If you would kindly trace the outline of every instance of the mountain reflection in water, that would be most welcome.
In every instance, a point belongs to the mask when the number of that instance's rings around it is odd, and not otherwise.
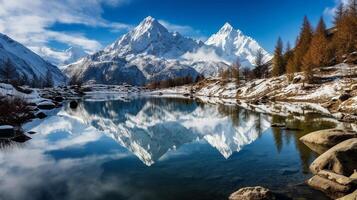
[[[206,104],[186,99],[158,98],[138,98],[129,100],[95,101],[82,101],[74,111],[66,106],[44,120],[39,120],[26,124],[23,128],[36,132],[30,141],[20,145],[13,142],[1,141],[0,146],[0,174],[2,178],[0,189],[0,199],[23,199],[36,188],[32,199],[193,199],[226,199],[228,194],[241,186],[264,184],[272,189],[286,187],[290,183],[302,182],[309,172],[307,168],[316,155],[297,139],[311,131],[335,125],[329,120],[315,114],[299,116],[300,121],[294,116],[286,118],[258,113],[234,106]],[[298,128],[302,130],[290,131],[279,128],[270,128],[272,123],[280,123],[285,122],[290,128]],[[14,188],[21,189],[23,192],[11,192]],[[277,181],[277,176],[285,176]],[[137,158],[143,163],[139,166]],[[175,197],[168,195],[175,192]]]

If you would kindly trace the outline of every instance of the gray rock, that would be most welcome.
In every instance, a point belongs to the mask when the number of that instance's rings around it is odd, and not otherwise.
[[[14,137],[15,135],[15,130],[13,126],[9,125],[1,125],[0,128],[0,137]]]
[[[343,175],[347,177],[354,173],[354,170],[357,169],[357,138],[353,138],[348,140],[344,141],[333,147],[321,155],[310,165],[310,169],[313,174],[317,174],[320,170],[329,170],[335,173]]]
[[[75,109],[78,107],[78,103],[75,101],[71,101],[70,104],[70,108]]]
[[[42,119],[46,118],[48,116],[46,114],[42,112],[38,112],[36,115],[37,118]]]
[[[40,102],[37,106],[39,109],[50,110],[50,109],[54,109],[56,106],[53,102],[45,101],[44,102]]]
[[[260,186],[256,186],[258,187],[248,187],[240,189],[230,195],[229,200],[274,200],[275,198],[275,197],[271,191],[267,189]]]

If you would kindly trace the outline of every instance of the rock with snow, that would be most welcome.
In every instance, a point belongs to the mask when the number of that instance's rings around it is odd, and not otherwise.
[[[45,81],[46,76],[47,72],[51,73],[55,85],[64,84],[66,80],[66,76],[55,66],[46,61],[36,54],[21,44],[17,42],[9,37],[5,35],[0,33],[0,66],[3,66],[5,62],[10,61],[11,65],[16,69],[17,76],[21,78],[26,77],[27,81],[31,81],[35,79],[39,81]]]

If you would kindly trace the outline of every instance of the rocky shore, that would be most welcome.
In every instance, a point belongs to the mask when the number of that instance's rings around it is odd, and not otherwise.
[[[349,199],[357,199],[357,133],[352,131],[337,129],[328,129],[330,130],[325,130],[314,132],[304,136],[300,140],[313,150],[321,155],[310,165],[310,171],[315,175],[307,181],[308,185],[318,190],[322,191],[330,197],[334,199],[340,199],[344,200]]]

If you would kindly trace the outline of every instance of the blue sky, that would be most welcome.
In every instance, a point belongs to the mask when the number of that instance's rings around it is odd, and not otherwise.
[[[204,40],[212,34],[218,31],[225,22],[229,22],[237,29],[242,30],[245,34],[254,38],[268,51],[272,52],[277,39],[280,35],[285,42],[289,41],[293,44],[298,33],[304,15],[308,16],[312,23],[316,24],[321,15],[330,25],[331,13],[340,0],[234,0],[130,0],[54,0],[50,1],[44,0],[15,0],[11,1],[0,0],[0,31],[21,42],[35,51],[42,47],[62,50],[70,46],[79,46],[89,52],[93,52],[102,48],[109,44],[138,24],[142,19],[149,15],[159,20],[172,31],[179,31],[184,35]]]

